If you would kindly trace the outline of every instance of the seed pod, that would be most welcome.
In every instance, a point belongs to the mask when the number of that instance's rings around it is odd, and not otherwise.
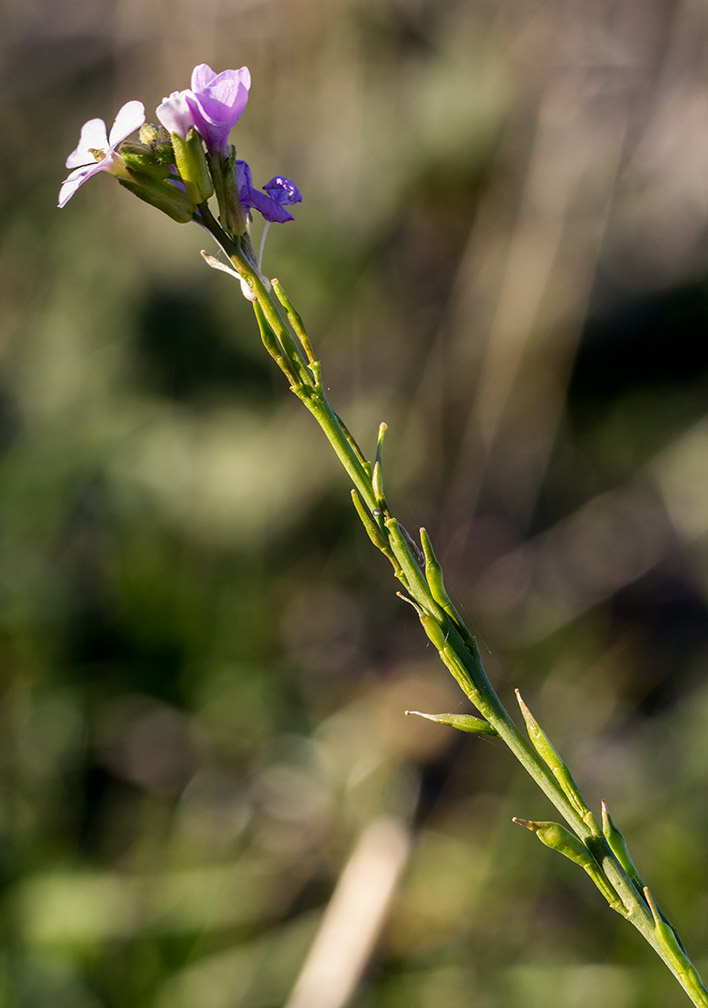
[[[497,736],[497,731],[490,723],[483,719],[470,715],[449,713],[435,714],[429,714],[418,711],[409,711],[405,715],[416,715],[441,724],[452,727],[467,733],[492,735]]]
[[[549,768],[560,785],[569,801],[575,810],[582,818],[590,824],[595,821],[586,805],[570,770],[557,751],[546,734],[532,715],[517,688],[515,692],[531,743]]]
[[[534,832],[543,843],[550,848],[559,852],[572,861],[578,864],[585,870],[612,908],[622,913],[624,909],[621,900],[610,884],[599,866],[583,842],[562,825],[554,822],[541,822],[529,821],[515,817],[512,821]]]

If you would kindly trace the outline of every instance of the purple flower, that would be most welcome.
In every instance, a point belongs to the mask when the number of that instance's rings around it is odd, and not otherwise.
[[[60,191],[58,206],[62,208],[84,182],[97,173],[105,171],[117,176],[130,177],[121,156],[116,151],[118,145],[145,122],[145,112],[143,104],[139,101],[130,101],[123,106],[117,114],[109,135],[104,121],[98,118],[87,121],[82,128],[78,146],[66,159],[66,167],[73,169],[62,184]]]
[[[236,161],[237,176],[240,202],[244,208],[253,208],[259,211],[267,221],[282,223],[294,219],[293,215],[284,207],[302,201],[302,196],[294,182],[286,178],[278,176],[270,180],[263,188],[265,192],[253,188],[250,169],[247,163],[243,161]]]
[[[173,93],[163,101],[156,111],[157,117],[165,128],[185,139],[189,129],[194,126],[205,142],[208,150],[222,154],[228,153],[228,137],[231,130],[242,114],[247,103],[251,81],[249,69],[245,66],[237,70],[227,70],[217,75],[206,63],[194,68],[191,79],[191,89]]]

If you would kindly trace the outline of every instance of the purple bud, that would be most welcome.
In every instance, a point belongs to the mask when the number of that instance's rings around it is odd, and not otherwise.
[[[263,188],[265,192],[255,189],[252,185],[250,169],[246,162],[237,161],[236,165],[239,184],[239,197],[243,207],[257,209],[268,222],[282,223],[295,219],[284,206],[303,201],[302,197],[295,183],[288,179],[278,176],[270,180]]]

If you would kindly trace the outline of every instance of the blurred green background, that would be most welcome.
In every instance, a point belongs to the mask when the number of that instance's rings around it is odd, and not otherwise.
[[[490,675],[509,705],[517,686],[572,767],[592,806],[606,798],[643,874],[679,925],[699,967],[708,968],[708,615],[708,8],[697,2],[602,0],[597,3],[470,0],[173,0],[7,0],[2,11],[0,498],[0,1005],[15,1008],[484,1008],[656,1008],[689,1003],[637,933],[608,910],[585,876],[509,823],[512,815],[546,819],[552,811],[501,746],[402,715],[405,709],[466,710],[352,511],[346,481],[320,435],[265,355],[239,287],[205,268],[198,253],[208,239],[194,227],[179,227],[99,175],[58,213],[57,192],[82,123],[140,97],[151,113],[166,93],[187,86],[193,64],[252,69],[251,101],[233,138],[259,185],[278,172],[295,178],[305,196],[295,222],[271,231],[265,264],[301,310],[325,367],[332,402],[369,452],[386,419],[388,497],[404,525],[430,530],[456,601],[482,638]],[[345,865],[344,927],[291,994]]]

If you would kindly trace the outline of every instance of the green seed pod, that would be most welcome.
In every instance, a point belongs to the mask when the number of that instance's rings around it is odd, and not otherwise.
[[[427,637],[439,652],[444,651],[447,647],[448,642],[446,634],[435,617],[434,617],[422,610],[420,612],[420,620]]]
[[[413,597],[435,615],[439,619],[444,618],[444,614],[436,605],[430,594],[427,583],[412,554],[409,536],[395,518],[388,518],[384,524],[388,531],[391,548],[400,565],[405,584]]]
[[[637,889],[641,893],[644,887],[644,883],[635,866],[627,847],[626,842],[622,834],[615,826],[610,816],[605,800],[602,800],[602,831],[613,853]]]
[[[471,702],[479,707],[482,699],[482,693],[476,684],[471,673],[460,660],[451,647],[447,646],[438,652],[442,660],[455,679],[462,690]]]
[[[383,486],[383,481],[382,468],[380,459],[376,459],[373,467],[372,476],[372,486],[378,507],[383,511],[387,510],[386,501]]]
[[[395,568],[398,568],[397,561],[389,548],[381,530],[369,513],[355,488],[351,492],[353,502],[358,515],[371,541],[391,562]]]
[[[666,920],[665,916],[657,905],[649,889],[645,885],[643,893],[654,920],[656,937],[663,948],[679,972],[692,983],[697,981],[703,991],[705,991],[701,980],[687,956],[684,946],[671,924]]]
[[[546,734],[532,715],[517,688],[515,692],[531,743],[549,768],[560,785],[569,801],[575,810],[585,820],[594,823],[594,819],[586,805],[570,770],[564,762]]]
[[[512,821],[534,832],[543,843],[550,848],[557,851],[584,869],[612,908],[622,913],[624,909],[621,900],[612,887],[599,866],[583,842],[562,825],[554,822],[541,822],[529,821],[515,817]]]
[[[445,612],[455,625],[465,644],[475,646],[474,638],[470,634],[458,612],[448,595],[445,587],[442,568],[434,552],[430,538],[425,528],[420,528],[420,535],[425,563],[425,576],[433,599]]]
[[[319,369],[319,365],[315,358],[310,342],[301,317],[294,307],[285,293],[279,281],[274,277],[271,282],[274,290],[278,299],[285,310],[288,318],[294,331],[304,350],[309,363]],[[338,418],[342,426],[346,434],[346,428],[340,418]]]
[[[497,731],[490,723],[483,719],[470,715],[449,713],[437,714],[429,714],[417,711],[406,711],[405,715],[414,715],[425,718],[434,722],[455,728],[466,733],[483,734],[497,736]]]
[[[594,860],[582,841],[561,824],[544,821],[529,821],[514,817],[513,821],[535,833],[541,842],[583,867],[587,871],[592,867],[596,867]]]

